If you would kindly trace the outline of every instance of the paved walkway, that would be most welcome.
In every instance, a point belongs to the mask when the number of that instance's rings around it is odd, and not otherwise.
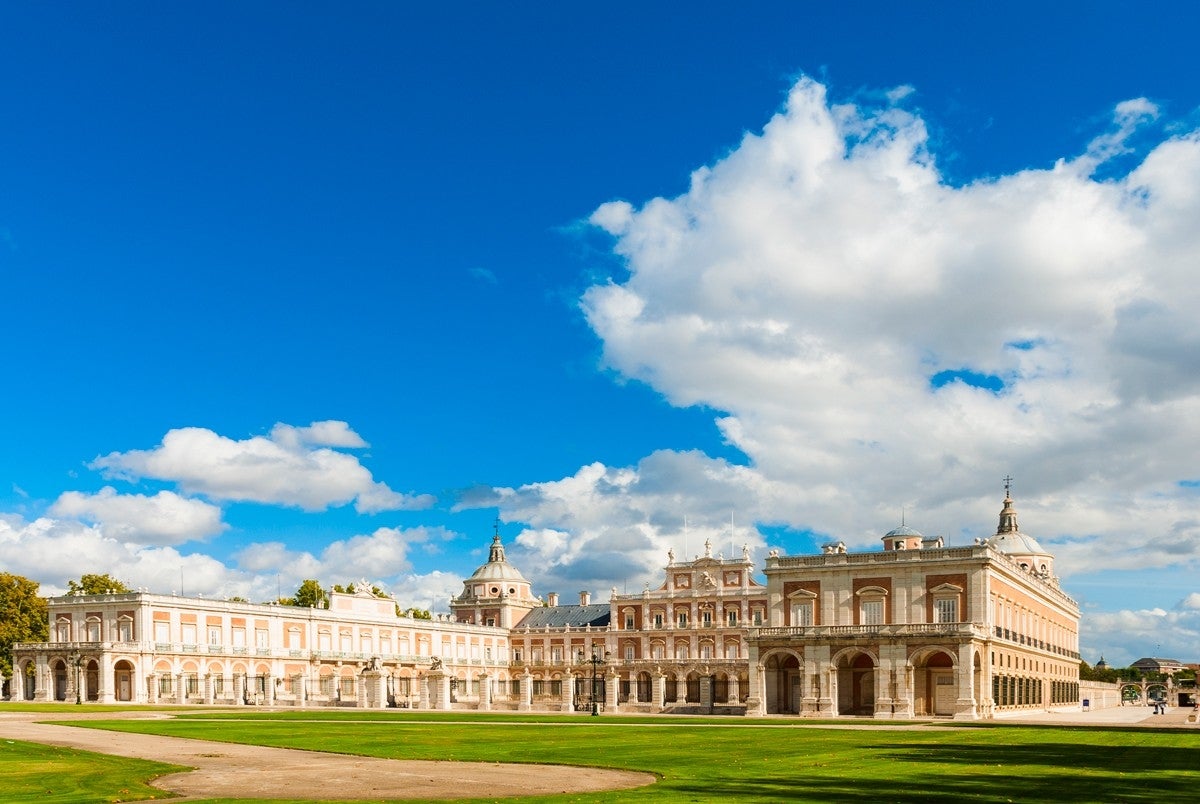
[[[0,712],[0,737],[183,765],[196,770],[159,777],[152,785],[182,796],[175,801],[218,797],[359,800],[522,796],[589,792],[645,786],[657,781],[653,774],[580,767],[522,764],[394,760],[150,735],[120,733],[35,722],[43,720],[139,718],[161,718],[167,715],[151,712],[109,712],[98,713],[48,712]]]
[[[1155,715],[1152,707],[1145,705],[1131,705],[1072,712],[1068,711],[1033,713],[1024,712],[1012,715],[1001,715],[996,718],[997,722],[1079,726],[1121,725],[1159,728],[1164,727],[1193,728],[1200,729],[1200,717],[1194,722],[1188,722],[1189,718],[1197,713],[1190,707],[1169,707],[1165,715]]]

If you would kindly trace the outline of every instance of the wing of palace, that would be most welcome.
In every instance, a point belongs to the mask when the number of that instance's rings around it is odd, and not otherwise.
[[[498,533],[486,561],[466,581],[447,614],[424,620],[398,616],[393,599],[373,596],[365,582],[357,594],[331,592],[325,608],[245,603],[142,592],[50,598],[50,641],[19,644],[13,650],[12,700],[233,705],[621,712],[692,712],[760,715],[988,718],[1001,711],[1079,706],[1078,604],[1059,588],[1052,556],[1018,528],[1012,500],[1006,493],[997,533],[954,548],[903,525],[882,536],[882,549],[850,553],[842,542],[826,544],[818,555],[788,556],[770,552],[759,580],[747,549],[730,559],[710,552],[679,562],[670,552],[660,584],[594,604],[585,591],[577,603],[561,604],[556,593],[538,599],[521,572],[508,562]]]

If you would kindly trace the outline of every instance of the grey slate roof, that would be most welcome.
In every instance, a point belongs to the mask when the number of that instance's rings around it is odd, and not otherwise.
[[[610,621],[610,607],[608,603],[602,604],[576,605],[564,605],[532,609],[517,625],[518,628],[562,627],[567,626],[582,628],[589,625],[593,627],[606,627]]]

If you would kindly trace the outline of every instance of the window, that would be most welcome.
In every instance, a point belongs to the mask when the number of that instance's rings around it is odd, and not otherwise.
[[[655,629],[662,629],[664,624],[664,617],[662,613],[655,613],[653,616],[653,625]]]
[[[71,642],[70,627],[70,620],[66,619],[59,619],[56,624],[56,641],[61,642]]]
[[[676,652],[675,659],[688,659],[688,645],[680,643],[676,647]]]
[[[122,617],[117,624],[117,637],[118,641],[125,642],[133,641],[133,623],[131,618],[127,617]]]
[[[936,623],[955,623],[959,621],[958,616],[958,599],[948,597],[935,600]]]
[[[288,648],[293,650],[301,648],[301,634],[299,628],[291,628],[288,632]]]
[[[625,618],[625,630],[633,630],[635,627],[635,619],[633,613],[626,613]]]
[[[218,626],[210,626],[208,629],[208,645],[218,645],[222,644],[222,629]]]
[[[701,622],[704,627],[711,627],[713,623],[713,616],[711,610],[705,610],[701,612]]]
[[[360,652],[367,654],[371,654],[373,651],[373,637],[369,634],[360,635]],[[289,647],[299,648],[299,634],[297,630],[295,634],[296,639],[296,643]]]
[[[861,616],[861,624],[869,626],[879,625],[883,624],[884,614],[884,601],[880,599],[866,600],[862,601]]]
[[[813,626],[813,603],[809,601],[800,602],[794,603],[792,609],[792,625],[799,627]]]
[[[512,651],[513,661],[518,662],[522,662],[522,648],[514,647]]]
[[[181,639],[184,644],[194,646],[197,642],[197,626],[193,623],[189,624],[183,624],[181,627]]]
[[[725,643],[725,659],[738,659],[739,649],[738,643]]]
[[[736,610],[728,610],[727,613],[727,623],[729,627],[736,627],[738,623],[738,614]]]
[[[879,586],[867,586],[857,590],[855,594],[859,597],[859,626],[877,626],[885,623],[886,611],[886,597],[888,590]]]
[[[551,662],[554,664],[562,664],[562,654],[563,650],[562,647],[556,646],[551,648]]]
[[[677,615],[677,624],[679,628],[686,628],[688,624],[688,616],[686,612],[679,612]]]
[[[246,632],[244,627],[234,627],[231,631],[233,647],[238,648],[246,648]]]
[[[762,609],[754,609],[752,616],[752,621],[754,626],[762,626],[763,622],[763,613]]]
[[[87,633],[87,641],[92,642],[100,642],[100,636],[101,624],[99,618],[88,618],[86,625]]]
[[[332,651],[332,641],[330,632],[327,631],[323,631],[318,634],[318,649],[321,651]]]
[[[713,659],[713,648],[711,644],[705,643],[700,646],[700,659]]]
[[[255,628],[255,644],[257,648],[269,648],[269,634],[267,629],[263,628]]]
[[[157,621],[154,624],[155,642],[160,643],[170,643],[170,623],[163,621]]]
[[[635,659],[635,649],[633,645],[626,645],[624,649],[624,657],[626,661],[631,661]]]

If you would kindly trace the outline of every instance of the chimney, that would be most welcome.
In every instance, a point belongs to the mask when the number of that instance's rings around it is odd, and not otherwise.
[[[590,604],[590,592],[586,591],[580,591],[580,606],[586,606]]]
[[[558,592],[549,592],[547,595],[547,605],[550,607],[554,607],[558,606]]]

